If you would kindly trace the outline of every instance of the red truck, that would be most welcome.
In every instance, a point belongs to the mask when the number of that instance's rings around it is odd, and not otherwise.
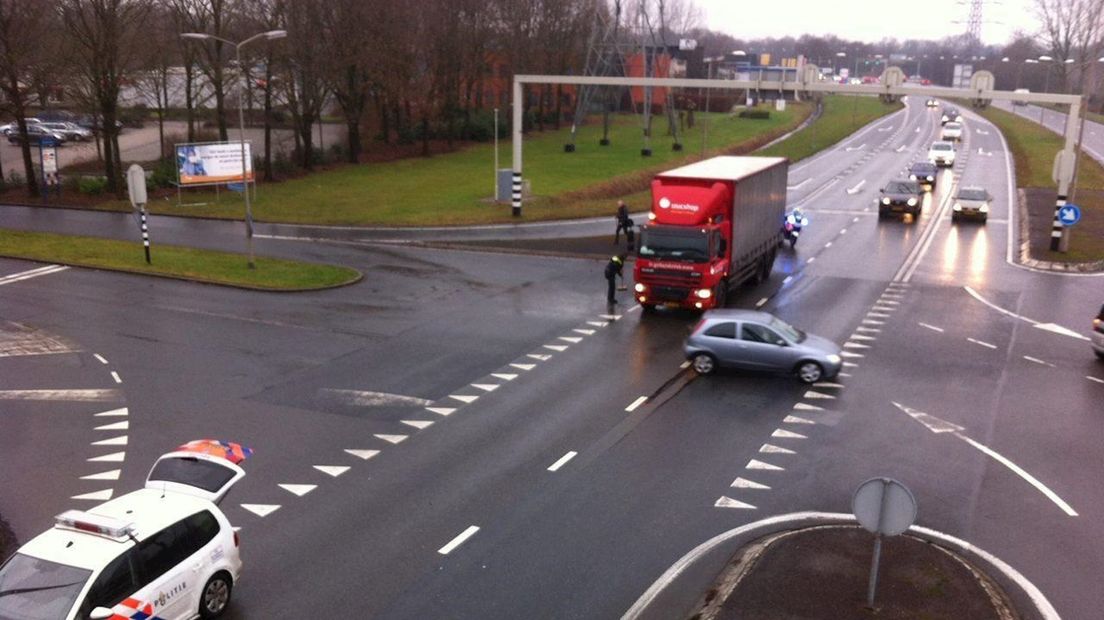
[[[636,299],[646,311],[658,305],[703,310],[724,305],[729,288],[747,280],[762,281],[770,275],[777,250],[782,241],[782,226],[785,214],[788,159],[775,157],[745,157],[721,156],[658,174],[652,182],[652,207],[647,225],[642,228],[638,255],[634,268],[634,287]]]

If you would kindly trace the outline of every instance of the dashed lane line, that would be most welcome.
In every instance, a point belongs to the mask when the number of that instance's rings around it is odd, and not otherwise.
[[[122,383],[122,379],[116,371],[111,371],[111,375],[116,384],[120,384]]]
[[[1028,361],[1053,368],[1057,367],[1053,364],[1040,359],[1025,355],[1022,358]]]
[[[442,555],[447,555],[456,549],[474,535],[481,529],[477,526],[474,525],[470,526],[444,546],[439,549],[438,553]]]
[[[920,326],[939,333],[944,333],[945,330],[943,328],[935,326],[922,322],[917,322]]]
[[[547,468],[547,471],[554,472],[560,469],[564,465],[572,459],[578,454],[576,451],[570,451],[565,454],[553,464]]]
[[[997,346],[990,343],[978,340],[971,337],[967,337],[966,340],[970,342],[990,349],[995,349],[999,348]]]
[[[629,405],[625,409],[626,412],[632,412],[637,409],[640,405],[644,404],[648,400],[648,396],[640,396]]]
[[[98,354],[94,354],[93,357],[103,364],[106,365],[109,363],[105,358]]]
[[[41,276],[47,275],[64,271],[69,269],[69,266],[59,265],[48,265],[48,266],[8,275],[0,278],[0,285],[10,284]]]
[[[1104,384],[1104,379],[1102,379],[1092,376],[1085,376],[1085,378],[1089,380],[1097,383]]]

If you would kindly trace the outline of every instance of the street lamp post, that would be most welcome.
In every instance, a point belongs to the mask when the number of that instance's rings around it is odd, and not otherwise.
[[[833,58],[833,77],[837,83],[839,79],[838,77],[836,60]],[[841,59],[846,57],[846,53],[841,51],[835,54],[835,58]]]
[[[192,32],[182,33],[181,37],[186,39],[203,40],[217,40],[228,44],[234,47],[239,71],[242,77],[243,89],[239,97],[239,121],[242,170],[242,186],[245,205],[245,218],[249,269],[255,269],[253,242],[253,224],[249,191],[248,170],[245,148],[244,119],[244,101],[248,86],[247,76],[241,61],[241,48],[250,42],[260,39],[273,40],[283,38],[287,36],[286,30],[271,30],[254,35],[238,43],[211,34]]]

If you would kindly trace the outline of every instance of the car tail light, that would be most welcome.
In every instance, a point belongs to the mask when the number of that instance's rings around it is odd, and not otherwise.
[[[241,547],[240,546],[239,532],[235,530],[234,532],[233,530],[233,541],[235,548]]]

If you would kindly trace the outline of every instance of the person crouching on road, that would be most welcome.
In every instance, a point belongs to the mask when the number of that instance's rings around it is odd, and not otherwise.
[[[618,303],[615,297],[616,283],[616,278],[623,278],[622,272],[624,261],[623,257],[619,255],[615,255],[610,259],[605,268],[605,276],[608,285],[607,290],[607,302],[611,305]]]
[[[615,217],[617,226],[615,232],[615,236],[614,245],[619,242],[620,234],[624,229],[627,239],[633,224],[633,222],[629,215],[627,206],[623,200],[619,200],[617,211]]]

